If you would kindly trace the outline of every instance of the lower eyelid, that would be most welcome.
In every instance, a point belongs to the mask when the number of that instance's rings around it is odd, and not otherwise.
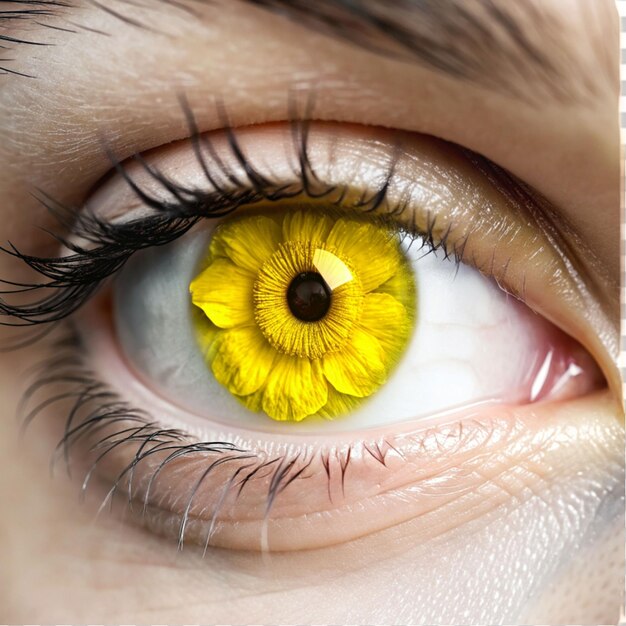
[[[357,433],[290,436],[278,432],[268,433],[194,423],[148,392],[110,353],[111,341],[97,323],[89,324],[84,361],[100,373],[112,390],[119,389],[124,401],[157,415],[159,420],[140,415],[138,421],[124,420],[102,420],[94,439],[87,428],[80,446],[83,450],[90,441],[97,446],[88,456],[89,464],[102,455],[90,480],[102,484],[118,500],[130,499],[136,516],[154,530],[182,542],[204,544],[209,535],[210,545],[243,550],[298,550],[333,545],[441,510],[456,523],[504,502],[512,494],[491,484],[493,477],[544,453],[552,446],[555,431],[548,416],[560,405],[534,404],[518,407],[477,407],[427,421],[409,423]],[[600,396],[585,396],[582,403],[600,402]],[[130,473],[124,470],[131,467],[140,452],[143,456]],[[207,446],[202,441],[231,444]]]
[[[233,460],[231,467],[224,463],[198,485],[209,465],[223,455],[190,454],[167,467],[152,486],[144,523],[160,533],[203,546],[211,528],[210,545],[229,549],[285,551],[318,548],[347,541],[411,520],[440,515],[439,523],[423,528],[424,538],[469,521],[501,505],[514,495],[522,499],[542,488],[558,472],[559,464],[546,463],[546,455],[555,459],[572,453],[570,448],[584,441],[584,428],[577,432],[577,421],[584,422],[592,406],[595,411],[608,400],[605,392],[576,402],[580,407],[544,406],[540,414],[537,407],[500,408],[477,415],[455,416],[455,423],[373,441],[324,450],[290,446],[287,451],[268,458]],[[136,514],[141,517],[147,482],[161,459],[155,458],[136,470],[134,496]],[[283,486],[267,514],[267,498],[278,473],[292,462],[296,462],[285,475]],[[106,467],[123,467],[132,459],[133,451],[120,451],[103,470],[103,478],[115,480],[116,470],[109,474]],[[242,487],[240,480],[229,486],[233,474],[239,477],[269,461],[276,463],[268,465]],[[570,424],[569,432],[562,430],[563,413]],[[119,496],[123,499],[127,495],[122,485]],[[235,474],[238,467],[246,468],[245,472]],[[212,519],[217,505],[219,517]],[[180,534],[184,518],[184,539]],[[230,491],[223,497],[225,485]]]

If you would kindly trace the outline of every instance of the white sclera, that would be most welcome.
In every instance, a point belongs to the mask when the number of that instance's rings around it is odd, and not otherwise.
[[[533,381],[549,350],[550,325],[504,292],[473,268],[445,259],[442,252],[425,253],[417,239],[405,250],[414,271],[417,287],[417,312],[414,330],[401,360],[380,390],[349,415],[331,422],[311,420],[298,424],[274,422],[266,416],[250,412],[224,387],[215,380],[199,349],[190,315],[189,283],[197,272],[197,264],[205,250],[211,231],[205,227],[166,246],[147,250],[136,255],[118,277],[115,290],[115,321],[120,344],[127,359],[145,385],[174,404],[214,422],[266,430],[284,429],[345,430],[367,428],[430,416],[487,401],[518,402],[528,398]]]

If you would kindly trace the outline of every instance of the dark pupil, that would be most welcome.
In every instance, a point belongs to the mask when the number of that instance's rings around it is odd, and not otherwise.
[[[319,273],[313,272],[306,272],[300,274],[293,279],[287,291],[287,299],[289,307],[294,316],[302,321],[313,322],[322,319],[327,313],[329,309],[331,301],[331,291],[327,284]]]

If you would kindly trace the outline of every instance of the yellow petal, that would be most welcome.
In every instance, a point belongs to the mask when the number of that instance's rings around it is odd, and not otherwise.
[[[396,238],[390,230],[381,225],[342,218],[337,220],[328,236],[327,244],[330,249],[334,248],[337,252],[354,270],[361,282],[364,291],[369,292],[391,278],[398,269],[402,258]]]
[[[328,389],[328,398],[326,403],[317,413],[319,416],[327,419],[331,419],[347,415],[353,411],[362,401],[362,399],[357,397],[337,392],[331,384]]]
[[[269,375],[264,389],[262,406],[264,411],[275,420],[284,420],[299,421],[317,412],[327,401],[328,388],[318,360],[313,360],[285,355],[281,355],[275,359],[272,371]]]
[[[241,396],[237,398],[252,412],[258,413],[262,412],[263,395],[264,391],[262,388],[251,394],[246,396]]]
[[[405,307],[409,316],[413,319],[416,306],[416,284],[415,277],[408,262],[402,262],[396,273],[388,280],[379,286],[375,291],[378,293],[385,293],[391,295]]]
[[[191,312],[193,325],[196,332],[196,336],[198,344],[206,362],[209,363],[211,362],[215,353],[215,341],[219,335],[224,331],[214,325],[207,317],[201,309],[194,307]]]
[[[266,380],[271,370],[276,352],[267,342],[257,327],[249,326],[222,331],[215,343],[215,354],[212,364],[212,370],[216,379],[235,395],[248,395],[258,390]]]
[[[364,298],[362,312],[359,324],[366,332],[377,339],[384,351],[386,364],[396,359],[401,351],[405,347],[407,338],[411,329],[411,320],[405,307],[393,297],[385,293],[375,293],[368,293]]]
[[[325,242],[333,225],[333,221],[329,216],[313,211],[297,211],[285,215],[283,222],[283,236],[285,241],[301,241],[309,243],[321,242]]]
[[[217,258],[191,282],[190,289],[193,304],[199,307],[214,324],[222,328],[254,324],[253,291],[255,275],[235,265],[229,260],[222,258]]]
[[[365,397],[371,395],[381,385],[386,381],[385,355],[379,342],[374,336],[359,329],[355,329],[349,341],[339,350],[328,353],[322,358],[324,375],[337,391],[359,397]]]
[[[265,216],[250,216],[224,223],[216,230],[211,243],[210,250],[213,257],[224,256],[228,258],[237,265],[252,272],[257,272],[265,261],[275,252],[281,240],[281,229],[275,220]]]

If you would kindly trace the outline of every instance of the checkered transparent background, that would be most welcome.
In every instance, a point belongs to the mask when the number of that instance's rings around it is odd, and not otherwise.
[[[620,17],[620,85],[621,86],[619,104],[621,147],[621,191],[620,195],[621,211],[621,336],[620,367],[622,374],[623,388],[623,398],[626,398],[626,202],[625,165],[624,158],[626,154],[626,32],[626,0],[617,0],[617,6]],[[626,625],[626,616],[622,607],[619,625]]]

